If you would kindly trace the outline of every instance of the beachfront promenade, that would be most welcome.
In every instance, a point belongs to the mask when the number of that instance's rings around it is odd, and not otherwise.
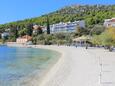
[[[77,48],[73,47],[69,47],[59,46],[60,47],[54,46],[42,46],[42,48],[44,48],[56,50],[60,51],[64,53],[63,57],[61,57],[60,61],[56,62],[58,63],[54,65],[54,66],[49,72],[43,80],[43,81],[40,86],[115,86],[115,67],[114,69],[115,63],[115,52],[109,52],[103,49],[87,49],[79,47]]]

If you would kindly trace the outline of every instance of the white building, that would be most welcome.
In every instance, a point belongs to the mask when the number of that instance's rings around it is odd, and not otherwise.
[[[52,33],[65,32],[75,32],[75,31],[77,27],[77,26],[82,27],[84,28],[85,26],[85,21],[83,20],[81,21],[77,21],[64,23],[62,22],[56,24],[50,25],[50,32]]]
[[[1,35],[2,38],[8,37],[9,35],[9,33],[7,32],[3,32]]]
[[[111,18],[113,19],[106,19],[104,22],[104,26],[107,27],[115,27],[115,18]]]

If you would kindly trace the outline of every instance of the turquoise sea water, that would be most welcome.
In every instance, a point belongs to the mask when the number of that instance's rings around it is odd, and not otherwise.
[[[16,86],[12,84],[14,84],[21,83],[19,81],[24,78],[32,74],[34,74],[34,70],[35,71],[37,70],[39,73],[44,70],[47,69],[48,65],[51,64],[57,60],[58,60],[58,59],[60,55],[58,52],[42,49],[30,48],[12,48],[4,46],[0,46],[0,86]]]

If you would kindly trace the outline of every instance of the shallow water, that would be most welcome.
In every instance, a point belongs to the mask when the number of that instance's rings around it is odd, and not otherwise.
[[[57,58],[61,55],[57,52],[43,49],[29,48],[12,48],[4,46],[0,46],[0,86],[16,86],[12,84],[17,84],[17,85],[21,83],[19,81],[24,78],[34,73],[35,70],[36,72],[36,70],[40,72],[46,69],[47,69],[48,65],[53,63],[55,61],[59,59]]]

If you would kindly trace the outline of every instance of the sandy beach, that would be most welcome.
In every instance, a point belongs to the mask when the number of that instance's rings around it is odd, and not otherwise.
[[[56,65],[54,65],[52,69],[48,72],[46,76],[44,77],[43,82],[41,82],[40,86],[115,86],[115,77],[113,77],[115,74],[115,67],[114,69],[115,63],[115,52],[109,52],[106,50],[99,48],[101,49],[96,48],[92,48],[85,50],[87,49],[79,47],[77,48],[73,47],[59,46],[60,47],[56,46],[38,46],[40,49],[41,47],[44,48],[51,49],[63,52],[64,54],[64,56],[58,61]]]
[[[54,50],[62,53],[62,55],[58,61],[52,66],[49,71],[47,71],[40,80],[40,82],[38,82],[39,78],[38,80],[37,75],[30,80],[29,81],[27,85],[22,85],[25,86],[115,86],[115,77],[112,76],[115,76],[115,67],[114,69],[115,63],[115,52],[110,52],[101,48],[92,48],[86,49],[82,47],[77,47],[61,46],[49,46],[37,45],[35,46],[30,46],[32,47],[46,49]]]

